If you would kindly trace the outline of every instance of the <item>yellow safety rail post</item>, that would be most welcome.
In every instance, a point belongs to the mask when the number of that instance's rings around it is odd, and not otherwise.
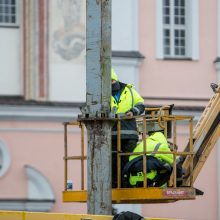
[[[189,141],[189,152],[193,152],[193,139],[192,140],[193,134],[192,136],[193,132],[193,121],[191,117],[190,121],[189,130],[190,134],[189,138],[190,136]],[[189,169],[190,177],[190,181],[189,185],[192,186],[193,184],[193,174],[192,176],[193,170],[193,161],[194,153],[190,154],[192,155],[189,155],[190,159],[190,165]]]
[[[143,160],[143,168],[144,182],[143,187],[146,188],[147,186],[147,155],[146,157],[147,153],[146,138],[147,127],[146,126],[146,117],[143,117],[143,134],[142,136],[144,141],[143,144],[144,142],[143,146],[144,144]]]
[[[173,187],[176,187],[176,157],[177,153],[175,148],[173,150],[173,158],[174,156],[173,165]],[[173,123],[174,129],[173,127],[174,131],[174,135],[173,140],[174,146],[176,145],[176,118],[174,118],[174,125]]]
[[[85,125],[82,123],[81,122],[79,126],[81,129],[81,189],[84,189],[84,160],[86,159],[84,150],[85,148],[84,136],[85,130]]]
[[[120,188],[121,188],[121,156],[123,156],[119,153],[121,153],[121,137],[120,133],[121,127],[121,122],[119,119],[117,122],[117,187]]]
[[[64,123],[64,188],[66,192],[67,188],[67,180],[68,176],[67,178],[68,167],[68,163],[67,154],[68,156],[67,147],[67,127],[68,123]]]

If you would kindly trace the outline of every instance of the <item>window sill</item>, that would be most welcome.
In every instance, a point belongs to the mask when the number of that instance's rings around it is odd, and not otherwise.
[[[9,29],[7,28],[15,29],[19,29],[21,27],[18,25],[1,25],[0,23],[0,28],[5,28]]]
[[[163,60],[167,60],[178,61],[193,61],[193,59],[189,57],[184,57],[180,58],[176,57],[164,57]]]

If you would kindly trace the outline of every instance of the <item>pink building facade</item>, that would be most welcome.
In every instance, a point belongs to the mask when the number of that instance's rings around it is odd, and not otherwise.
[[[183,114],[190,114],[196,117],[195,111],[206,104],[208,99],[212,96],[212,91],[208,85],[212,82],[218,83],[220,78],[219,72],[216,61],[219,56],[218,48],[219,46],[219,20],[218,16],[219,12],[219,1],[213,1],[209,2],[205,1],[147,1],[141,0],[139,3],[140,12],[139,16],[140,28],[139,36],[140,42],[140,52],[145,56],[145,60],[142,64],[140,70],[141,87],[141,93],[145,98],[146,104],[175,103],[176,109],[181,109]],[[218,206],[219,198],[218,161],[219,153],[216,145],[195,184],[195,187],[204,190],[204,196],[198,198],[194,201],[184,201],[171,204],[147,205],[142,209],[146,216],[154,216],[156,212],[160,218],[164,216],[187,219],[211,219],[209,220],[219,219]]]
[[[64,137],[63,122],[74,120],[80,112],[79,107],[85,102],[86,86],[85,46],[86,40],[85,30],[86,26],[85,16],[86,0],[80,1],[60,0],[23,0],[0,3],[3,9],[0,13],[0,58],[1,65],[0,76],[0,210],[16,210],[62,212],[71,213],[86,213],[86,204],[62,203],[62,192],[64,188],[64,165],[63,161],[64,149]],[[112,65],[118,74],[121,81],[132,83],[144,98],[146,106],[174,104],[174,114],[193,115],[196,123],[213,92],[210,88],[210,83],[219,83],[220,77],[220,0],[209,1],[189,0],[112,0]],[[162,217],[193,220],[215,220],[220,219],[219,208],[219,164],[218,159],[220,155],[217,143],[195,183],[195,187],[204,191],[204,195],[199,197],[194,201],[180,201],[169,204],[121,205],[116,207],[119,211],[124,210],[135,211],[147,217]],[[72,127],[69,132],[70,153],[79,154],[80,133],[78,129]],[[71,164],[70,175],[75,189],[79,188],[79,165]],[[187,132],[184,124],[180,124],[181,129],[178,134],[180,138],[180,148],[184,147]]]

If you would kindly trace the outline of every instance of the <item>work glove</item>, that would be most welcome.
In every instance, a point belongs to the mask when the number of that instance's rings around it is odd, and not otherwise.
[[[140,112],[138,108],[136,107],[134,107],[130,109],[129,112],[132,112],[134,116],[136,116],[140,114]]]

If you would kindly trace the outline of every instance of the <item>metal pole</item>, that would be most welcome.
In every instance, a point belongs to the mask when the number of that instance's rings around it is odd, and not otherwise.
[[[86,32],[87,36],[86,69],[87,69],[86,78],[86,107],[84,110],[85,122],[87,129],[88,138],[87,159],[87,190],[88,194],[87,207],[88,214],[103,214],[112,215],[111,172],[111,120],[99,120],[102,119],[107,119],[110,114],[111,86],[111,5],[111,0],[87,0],[86,24],[87,28]]]

